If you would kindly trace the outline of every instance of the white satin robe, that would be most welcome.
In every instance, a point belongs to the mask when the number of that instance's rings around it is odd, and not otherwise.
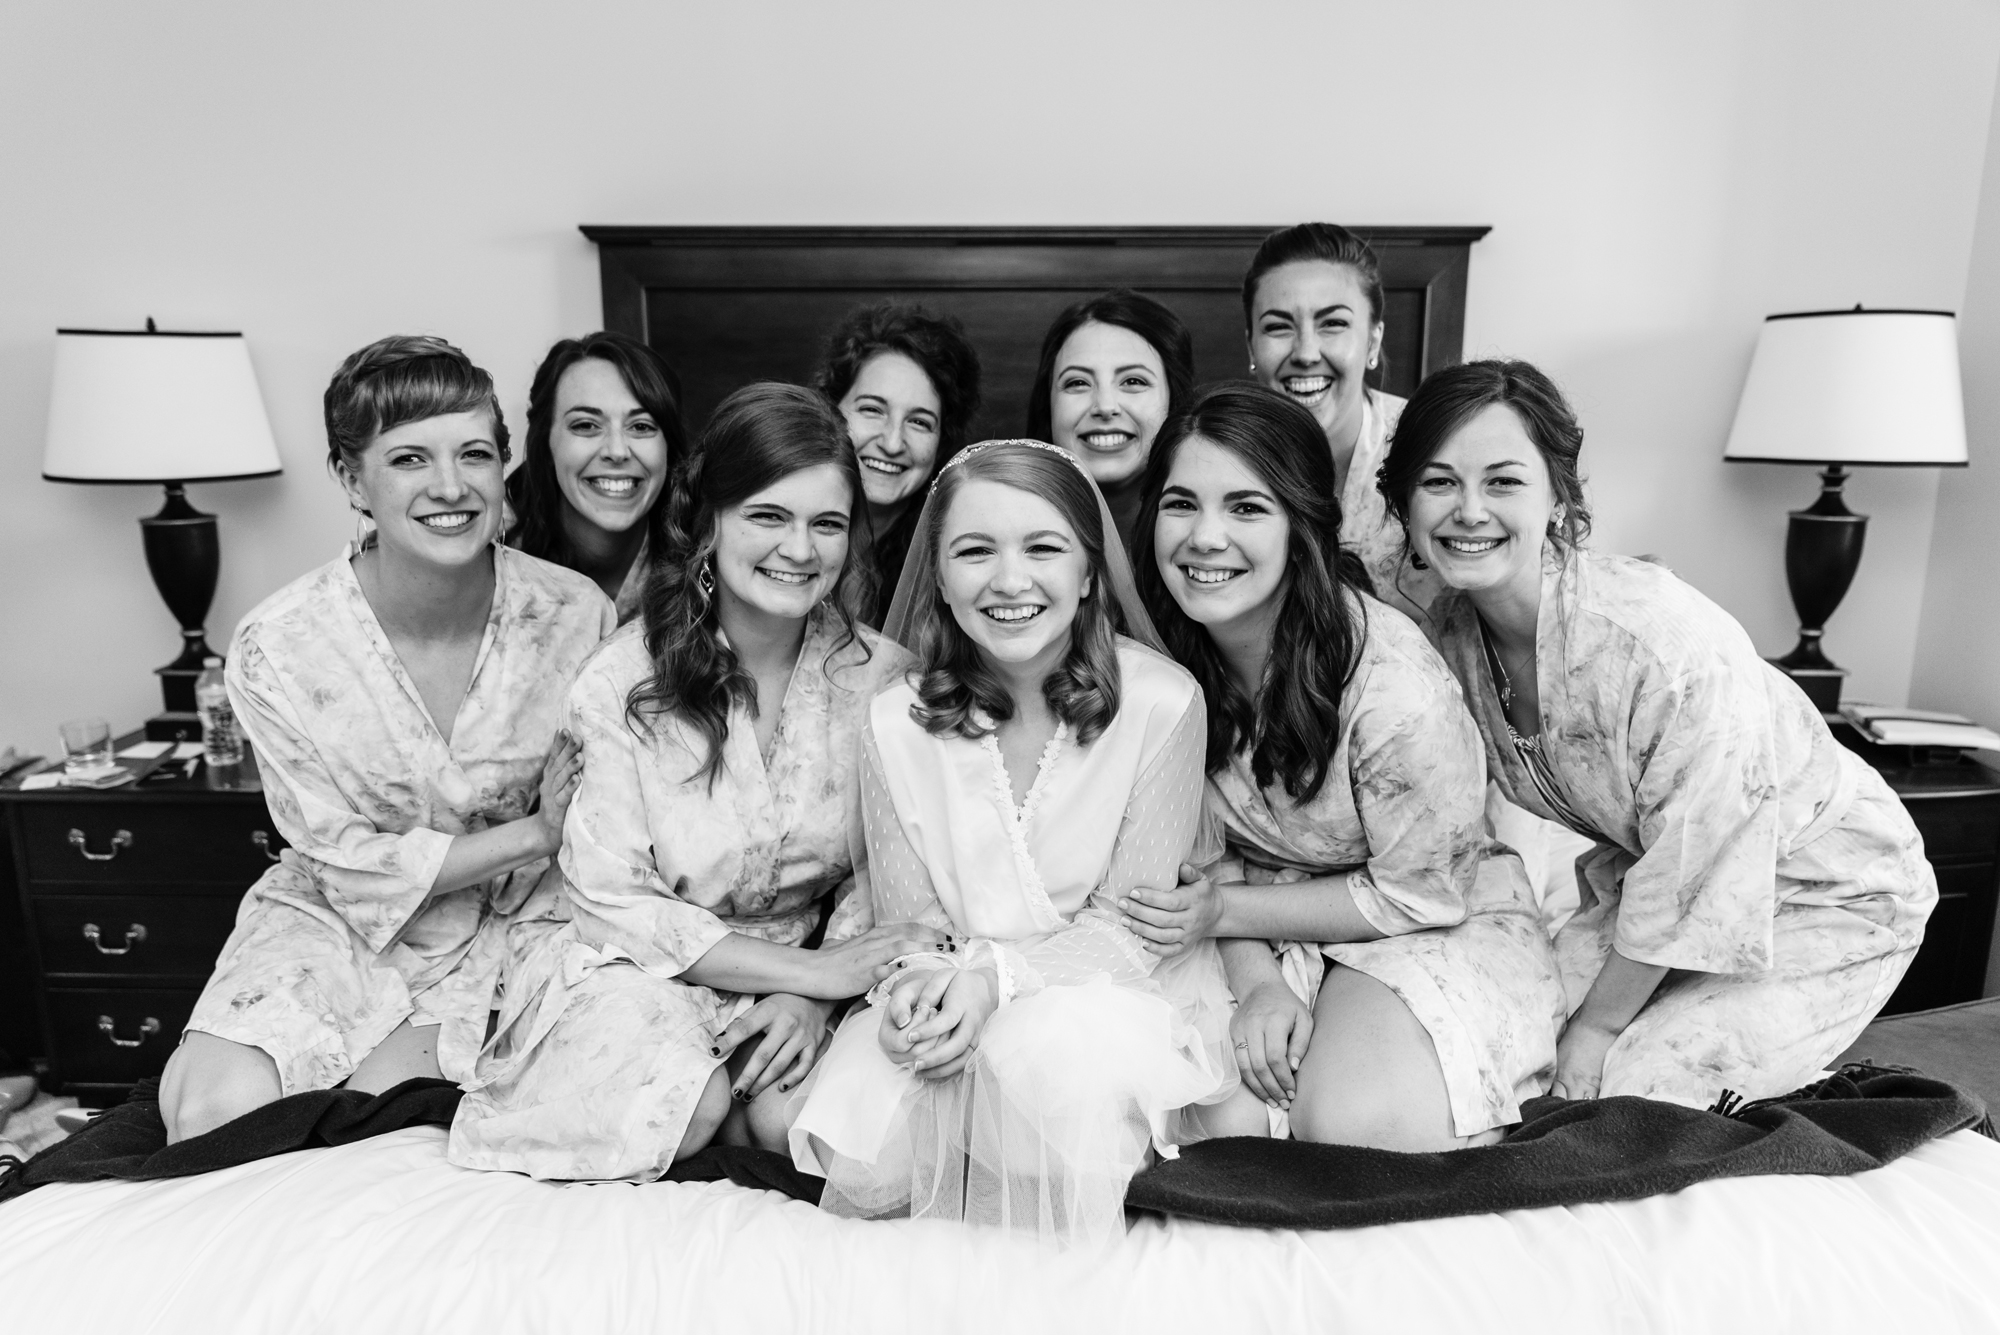
[[[1165,964],[1122,924],[1115,900],[1137,886],[1172,887],[1200,832],[1206,712],[1193,678],[1162,655],[1120,640],[1121,703],[1108,729],[1087,746],[1052,742],[1025,799],[1017,805],[995,741],[932,736],[910,717],[915,691],[905,682],[881,694],[870,711],[862,778],[869,877],[878,918],[930,923],[965,938],[958,958],[913,957],[911,968],[993,966],[1002,997],[962,1074],[929,1081],[890,1061],[879,1046],[884,986],[847,1019],[801,1094],[791,1145],[799,1167],[830,1179],[822,1206],[843,1214],[943,1217],[1009,1225],[1064,1244],[1122,1235],[1123,1189],[1150,1146],[1171,1155],[1168,1127],[1180,1107],[1225,1096],[1235,1085],[1233,1061],[1225,1065],[1228,994],[1212,943]]]

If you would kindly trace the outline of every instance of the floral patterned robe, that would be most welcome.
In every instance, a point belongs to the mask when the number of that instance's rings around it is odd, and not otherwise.
[[[1610,951],[1672,971],[1607,1055],[1602,1094],[1631,1093],[1706,1107],[1725,1088],[1754,1099],[1803,1085],[1850,1043],[1887,1000],[1914,955],[1937,893],[1913,823],[1879,774],[1840,744],[1798,687],[1761,659],[1735,619],[1668,571],[1630,558],[1550,548],[1544,555],[1536,653],[1543,753],[1575,826],[1596,844],[1576,865],[1582,906],[1556,939],[1573,1012]],[[1490,769],[1511,800],[1547,819],[1557,819],[1512,742],[1486,660],[1478,618],[1469,600],[1454,591],[1433,608],[1441,649],[1468,696],[1485,741]]]
[[[715,782],[700,775],[707,744],[678,717],[656,717],[649,730],[635,730],[626,714],[626,697],[653,669],[639,621],[619,629],[580,673],[566,707],[566,725],[584,746],[584,773],[568,815],[562,852],[515,937],[501,1018],[453,1126],[448,1156],[461,1166],[518,1171],[542,1178],[652,1180],[669,1169],[706,1083],[722,1061],[709,1053],[713,1038],[756,999],[680,981],[681,974],[732,932],[797,947],[809,936],[829,895],[835,900],[826,938],[841,941],[874,925],[868,898],[851,893],[857,736],[870,699],[908,663],[901,648],[862,627],[849,636],[824,606],[812,615],[768,754],[760,751],[748,708],[733,708]]]
[[[496,545],[494,602],[449,744],[440,733],[356,580],[349,553],[287,586],[250,612],[237,630],[224,674],[232,705],[256,755],[272,819],[291,847],[244,896],[236,926],[186,1027],[261,1049],[274,1058],[284,1095],[333,1087],[403,1021],[441,1025],[436,1053],[447,1078],[464,1079],[479,1048],[504,952],[505,914],[522,903],[546,864],[542,860],[482,883],[438,895],[431,890],[453,838],[527,815],[557,726],[559,691],[613,625],[612,605],[587,577]]]
[[[1344,694],[1326,783],[1308,803],[1293,801],[1279,784],[1258,788],[1247,747],[1209,780],[1209,805],[1224,825],[1229,854],[1210,875],[1264,885],[1343,874],[1356,907],[1384,937],[1359,943],[1276,943],[1286,980],[1309,1006],[1315,1003],[1326,958],[1368,975],[1393,989],[1431,1036],[1445,1079],[1457,1135],[1470,1136],[1520,1120],[1520,1102],[1547,1090],[1564,1013],[1561,983],[1520,860],[1485,836],[1485,756],[1458,687],[1435,652],[1407,616],[1373,599],[1362,599],[1367,625],[1360,663]]]
[[[1364,391],[1363,423],[1341,492],[1341,544],[1359,555],[1370,574],[1377,597],[1418,620],[1443,587],[1434,570],[1417,568],[1406,550],[1403,526],[1390,514],[1376,477],[1386,458],[1388,446],[1407,400],[1374,390]]]

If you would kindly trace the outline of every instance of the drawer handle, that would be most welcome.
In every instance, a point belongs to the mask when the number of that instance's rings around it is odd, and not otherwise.
[[[253,830],[250,835],[250,842],[271,862],[275,863],[281,861],[280,853],[272,851],[268,832],[261,830]]]
[[[123,1048],[135,1048],[141,1046],[148,1038],[161,1032],[161,1023],[154,1017],[146,1017],[139,1027],[139,1038],[122,1039],[117,1036],[114,1018],[107,1015],[99,1015],[96,1028],[114,1045]]]
[[[121,850],[133,846],[133,836],[128,830],[120,829],[111,837],[109,851],[100,854],[90,851],[86,834],[81,829],[73,828],[68,832],[68,843],[80,853],[86,860],[94,862],[107,862],[114,859]]]
[[[96,923],[87,923],[82,926],[82,935],[101,955],[120,956],[129,954],[134,945],[147,939],[147,928],[142,924],[130,924],[124,933],[125,943],[122,947],[108,947],[101,942],[101,930]]]

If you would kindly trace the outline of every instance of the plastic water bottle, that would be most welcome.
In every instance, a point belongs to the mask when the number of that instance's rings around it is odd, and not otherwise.
[[[204,758],[210,767],[236,766],[243,758],[242,737],[224,684],[223,659],[211,655],[204,660],[204,669],[196,680],[195,695],[203,733]]]

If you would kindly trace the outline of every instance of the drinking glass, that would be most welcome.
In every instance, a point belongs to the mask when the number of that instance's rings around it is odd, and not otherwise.
[[[63,722],[58,727],[64,755],[64,770],[67,777],[87,776],[113,764],[112,734],[108,722],[100,718],[85,718]]]

